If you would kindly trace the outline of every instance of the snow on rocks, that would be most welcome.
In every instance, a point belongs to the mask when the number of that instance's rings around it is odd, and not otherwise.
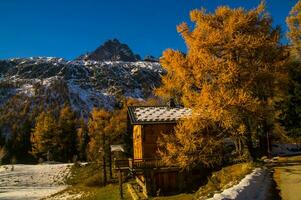
[[[24,84],[21,88],[17,89],[17,92],[22,94],[22,93],[30,97],[31,97],[35,95],[35,91],[34,90],[33,85],[29,84]]]
[[[62,190],[66,189],[67,185],[65,185],[65,179],[68,175],[70,171],[71,164],[52,164],[30,165],[26,165],[18,164],[13,166],[7,165],[0,166],[0,200],[34,200],[43,198],[49,196]]]
[[[49,57],[31,57],[29,58],[20,58],[5,60],[0,62],[3,69],[0,74],[0,81],[9,87],[7,91],[2,91],[0,98],[0,104],[5,103],[13,95],[25,96],[32,105],[35,106],[35,99],[47,99],[48,104],[55,103],[67,103],[71,104],[73,109],[80,112],[84,118],[88,118],[88,113],[95,107],[101,107],[110,110],[116,105],[116,96],[123,96],[131,98],[145,99],[152,95],[152,90],[160,85],[161,81],[161,75],[167,72],[161,67],[160,63],[154,62],[139,61],[135,62],[117,61],[106,61],[78,60],[68,61],[61,58]]]
[[[265,199],[268,195],[270,187],[271,187],[272,179],[268,169],[262,168],[255,168],[252,173],[248,174],[245,178],[240,181],[240,183],[232,187],[225,190],[222,193],[216,194],[209,200],[222,200],[229,199],[246,200],[261,199]]]

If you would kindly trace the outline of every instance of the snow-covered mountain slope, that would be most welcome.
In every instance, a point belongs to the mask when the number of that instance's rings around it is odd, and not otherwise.
[[[16,95],[24,96],[35,99],[42,98],[47,102],[55,101],[61,103],[70,103],[74,109],[87,116],[88,112],[94,107],[103,107],[109,109],[114,108],[116,96],[122,96],[136,98],[146,98],[150,96],[154,87],[156,87],[160,84],[161,76],[164,72],[159,63],[153,62],[126,62],[122,61],[112,62],[108,62],[85,60],[81,60],[67,61],[61,58],[45,57],[37,57],[33,58],[18,58],[0,61],[0,105],[4,105],[7,100]]]

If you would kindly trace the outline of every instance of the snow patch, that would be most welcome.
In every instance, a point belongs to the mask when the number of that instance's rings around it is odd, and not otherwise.
[[[46,87],[50,87],[54,81],[55,82],[57,80],[59,80],[59,76],[55,76],[51,77],[43,79],[40,80],[41,84]]]
[[[221,200],[232,199],[243,200],[264,199],[268,195],[270,186],[271,186],[272,180],[270,174],[267,169],[259,168],[255,168],[252,173],[248,174],[245,178],[240,181],[240,183],[234,186],[223,191],[222,193],[216,194],[211,198],[208,200]]]
[[[33,85],[29,84],[25,84],[23,85],[22,86],[22,87],[17,89],[17,91],[16,89],[17,93],[27,95],[25,96],[31,97],[35,95],[35,91],[33,87]]]
[[[74,80],[70,80],[67,85],[69,90],[71,103],[72,103],[72,107],[76,110],[80,107],[84,107],[81,110],[91,111],[94,107],[99,107],[101,106],[110,109],[112,109],[112,98],[108,94],[99,92],[92,90],[92,88],[83,88],[77,84]],[[77,99],[74,97],[78,97]]]
[[[13,166],[13,170],[11,165],[4,165],[0,167],[0,200],[34,200],[43,198],[49,196],[62,190],[66,189],[67,185],[66,186],[64,182],[70,171],[71,164],[52,164],[30,165],[26,165],[18,164]]]
[[[83,194],[84,193],[73,193],[69,191],[65,191],[67,192],[64,192],[60,194],[53,196],[47,197],[47,200],[77,200],[82,198]]]

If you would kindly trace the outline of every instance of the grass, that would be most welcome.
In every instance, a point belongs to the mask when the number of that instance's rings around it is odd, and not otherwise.
[[[200,198],[206,198],[211,197],[215,194],[214,193],[222,191],[236,184],[248,174],[251,172],[254,167],[253,164],[249,163],[239,163],[241,164],[237,164],[225,167],[218,171],[212,173],[212,176],[208,178],[208,180],[207,184],[203,186],[197,191],[196,196]]]
[[[78,192],[83,192],[84,194],[81,198],[81,200],[115,200],[120,199],[119,188],[119,186],[115,184],[110,184],[103,187],[77,187],[76,189],[80,191]],[[123,190],[123,195],[125,200],[131,200],[131,199],[130,195],[126,192],[126,189],[124,185]]]
[[[194,194],[179,194],[177,195],[168,196],[162,197],[156,197],[152,199],[154,200],[193,200],[197,199]]]
[[[103,186],[102,181],[102,176],[101,165],[93,163],[82,166],[76,165],[72,167],[71,172],[71,176],[68,176],[67,183],[73,186],[60,193],[66,193],[73,194],[82,193],[81,200],[111,200],[120,199],[119,189],[119,185],[113,183]],[[208,178],[207,184],[203,186],[195,193],[188,194],[184,193],[176,195],[168,196],[156,197],[150,199],[154,200],[195,200],[195,199],[211,197],[216,192],[218,192],[230,187],[235,184],[236,184],[247,174],[251,172],[254,167],[252,163],[241,163],[225,167],[218,171],[212,173],[212,176]],[[125,184],[123,184],[123,195],[125,200],[131,200],[130,194],[128,192]],[[58,193],[57,196],[61,195],[63,194]]]
[[[113,200],[120,199],[119,188],[119,184],[110,184],[103,187],[102,182],[102,168],[101,164],[91,163],[82,166],[78,165],[74,165],[71,170],[71,174],[65,182],[73,186],[62,192],[69,193],[83,193],[81,200]],[[194,194],[181,194],[177,195],[162,197],[156,197],[152,199],[156,200],[194,200]],[[130,194],[127,191],[126,184],[123,184],[123,192],[125,200],[131,200]]]
[[[70,195],[68,199],[73,199],[75,198],[71,195],[75,195],[81,194],[81,196],[76,199],[85,200],[116,200],[120,199],[119,188],[119,186],[115,184],[110,184],[103,187],[96,187],[78,186],[74,186],[67,188],[67,189],[55,194],[55,195],[50,196],[56,199],[66,199],[66,196]],[[131,200],[130,196],[127,192],[124,186],[124,190],[123,197],[124,195],[124,200]]]
[[[67,178],[66,183],[70,185],[77,186],[91,186],[89,187],[98,186],[102,186],[103,184],[102,169],[101,164],[97,163],[89,163],[85,165],[80,165],[76,164],[72,166],[71,171],[71,175]]]
[[[120,199],[119,185],[111,182],[115,181],[107,179],[111,183],[103,187],[102,165],[98,163],[89,163],[85,165],[81,165],[75,164],[71,169],[71,175],[66,179],[66,183],[72,186],[67,189],[54,195],[54,197],[59,197],[65,194],[76,194],[80,193],[83,195],[79,198],[82,200],[113,200]],[[123,192],[125,200],[132,200],[127,192],[125,184],[123,184]],[[109,173],[109,170],[106,171]]]

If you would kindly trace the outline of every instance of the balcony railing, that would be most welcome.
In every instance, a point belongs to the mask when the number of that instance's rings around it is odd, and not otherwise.
[[[117,169],[129,169],[130,167],[130,160],[128,159],[119,160],[115,159],[114,162],[114,168]]]
[[[142,169],[155,168],[166,167],[166,166],[163,162],[162,160],[158,159],[133,159],[132,162],[132,168],[137,169]]]
[[[131,170],[138,169],[149,169],[166,167],[162,160],[149,158],[150,159],[136,159],[118,160],[114,160],[114,165],[115,169],[127,169]]]

